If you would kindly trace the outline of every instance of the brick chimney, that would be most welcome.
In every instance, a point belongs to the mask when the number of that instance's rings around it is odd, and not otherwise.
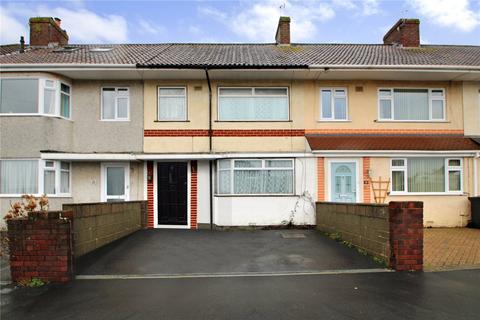
[[[61,19],[57,18],[45,17],[33,17],[29,19],[30,31],[30,41],[29,45],[38,47],[45,46],[64,46],[68,44],[68,40],[69,38],[65,30],[61,29]]]
[[[281,45],[290,45],[290,17],[280,17],[279,20],[275,38],[276,40],[276,44]]]
[[[400,45],[404,47],[420,47],[420,35],[419,31],[420,19],[400,19],[385,35],[383,39],[384,44],[396,45]]]

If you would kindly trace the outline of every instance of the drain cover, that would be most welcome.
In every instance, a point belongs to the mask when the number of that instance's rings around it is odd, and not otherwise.
[[[301,233],[281,233],[281,237],[285,239],[295,239],[306,238],[305,234]]]

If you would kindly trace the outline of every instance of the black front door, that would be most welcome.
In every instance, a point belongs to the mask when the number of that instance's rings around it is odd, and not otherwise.
[[[158,164],[157,170],[158,178],[158,192],[157,196],[158,202],[158,224],[163,225],[188,225],[187,216],[187,183],[188,179],[187,174],[187,162],[162,162]]]

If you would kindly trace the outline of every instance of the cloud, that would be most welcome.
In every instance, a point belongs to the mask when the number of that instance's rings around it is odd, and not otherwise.
[[[148,21],[144,19],[139,19],[138,23],[140,28],[140,32],[144,33],[148,33],[154,35],[156,35],[161,34],[166,32],[166,29],[162,26],[155,25]]]
[[[356,14],[366,16],[374,15],[380,12],[379,5],[379,0],[364,0],[360,1],[356,0],[332,0],[332,4],[336,7],[344,9],[356,11]]]
[[[480,25],[480,8],[478,8],[476,13],[472,8],[471,3],[467,0],[410,0],[411,4],[419,13],[427,18],[429,22],[442,26],[454,28],[461,31],[467,32],[471,31]],[[476,4],[480,7],[480,3]]]
[[[80,7],[76,4],[75,8],[57,7],[53,8],[48,6],[39,5],[34,7],[30,5],[13,4],[9,6],[0,6],[2,29],[0,43],[8,43],[14,38],[19,38],[20,35],[27,35],[27,25],[29,17],[36,16],[58,17],[62,19],[62,28],[66,30],[72,43],[115,43],[126,42],[128,39],[128,27],[126,19],[118,15],[101,15]],[[3,24],[9,24],[6,29]],[[8,34],[2,31],[8,29]],[[23,28],[18,27],[25,25]]]
[[[9,15],[7,11],[0,7],[0,43],[4,44],[19,43],[20,36],[24,36],[28,39],[27,35],[28,31],[27,26]]]

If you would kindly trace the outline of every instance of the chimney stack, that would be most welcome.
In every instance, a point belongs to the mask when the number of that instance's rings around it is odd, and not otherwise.
[[[64,46],[68,44],[68,40],[69,38],[65,30],[61,29],[61,19],[57,18],[45,17],[33,17],[29,19],[30,31],[30,40],[29,45],[38,47],[59,46]]]
[[[275,38],[276,40],[276,44],[279,45],[290,45],[290,17],[280,17],[279,20]]]
[[[385,35],[383,39],[384,44],[396,45],[400,45],[404,47],[420,47],[420,34],[419,30],[420,20],[418,19],[400,19]]]

